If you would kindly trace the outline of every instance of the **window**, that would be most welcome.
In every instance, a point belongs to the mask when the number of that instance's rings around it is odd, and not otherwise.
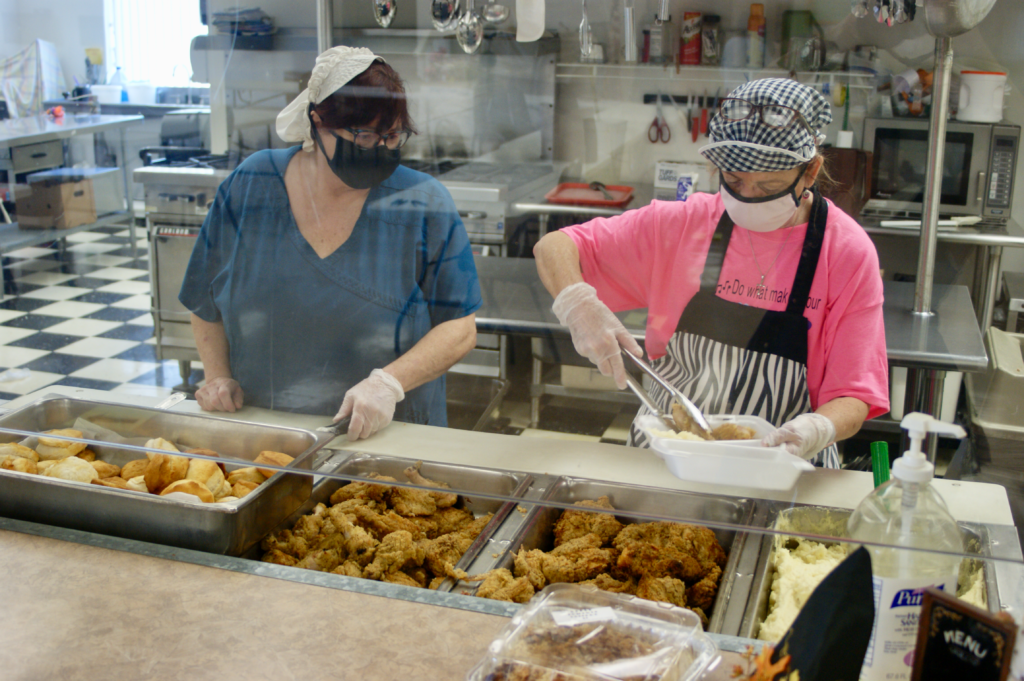
[[[107,51],[106,60],[108,79],[119,65],[127,81],[148,81],[160,85],[183,84],[190,79],[192,72],[188,48],[194,36],[207,33],[207,29],[200,21],[199,0],[104,0]]]

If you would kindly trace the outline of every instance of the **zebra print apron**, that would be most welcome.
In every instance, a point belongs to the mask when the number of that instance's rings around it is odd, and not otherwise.
[[[715,295],[722,267],[734,224],[727,213],[723,213],[706,259],[699,290],[686,307],[666,348],[666,355],[652,362],[654,369],[684,393],[706,414],[740,414],[758,416],[778,427],[811,409],[806,373],[808,320],[803,316],[818,262],[827,218],[827,203],[815,190],[811,215],[786,311],[773,311],[726,301]],[[816,466],[840,468],[837,448],[833,443],[811,460]],[[648,390],[653,401],[666,412],[670,412],[671,396],[656,383]],[[628,443],[633,446],[650,447],[648,437],[633,422]],[[638,416],[650,413],[645,407],[641,407]]]

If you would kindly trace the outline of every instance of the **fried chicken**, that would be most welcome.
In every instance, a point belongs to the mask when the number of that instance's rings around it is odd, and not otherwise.
[[[418,516],[429,516],[435,513],[437,509],[436,503],[431,493],[425,491],[400,487],[396,487],[391,491],[388,501],[391,507],[400,515],[405,517]]]
[[[515,577],[525,577],[529,580],[535,591],[539,591],[545,587],[547,583],[547,579],[544,574],[543,569],[545,553],[539,549],[527,550],[521,548],[514,558]]]
[[[304,558],[295,565],[298,567],[318,571],[329,572],[336,568],[341,562],[341,558],[337,551],[333,549],[327,550],[320,549],[311,552]]]
[[[649,600],[666,602],[685,608],[687,604],[686,584],[681,580],[670,577],[656,577],[649,575],[644,575],[640,580],[637,586],[635,596]]]
[[[362,578],[363,569],[359,564],[351,560],[346,560],[346,561],[334,569],[331,573],[352,577]]]
[[[266,562],[280,565],[291,566],[295,566],[298,561],[292,556],[278,549],[275,548],[268,551],[262,558],[263,562]]]
[[[434,520],[434,516],[414,516],[407,519],[414,523],[425,538],[430,539],[435,539],[438,535],[438,522]]]
[[[407,478],[413,483],[418,485],[440,489],[450,489],[449,484],[434,481],[423,477],[420,472],[422,461],[417,461],[413,466],[409,466],[403,471]],[[431,495],[438,509],[452,507],[457,503],[458,496],[454,493],[448,492],[432,492]]]
[[[704,610],[709,610],[712,606],[721,579],[722,571],[716,564],[707,575],[687,589],[687,602]]]
[[[437,575],[446,574],[447,566],[454,567],[469,548],[493,515],[488,514],[471,522],[458,531],[443,535],[427,543],[425,547],[425,563],[432,572]]]
[[[596,576],[594,579],[580,582],[581,585],[592,585],[599,589],[610,592],[619,593],[636,594],[637,589],[637,585],[631,577],[621,582],[608,574],[603,573]]]
[[[546,554],[543,561],[542,571],[549,584],[550,583],[586,581],[607,570],[614,560],[615,554],[614,549],[607,549],[587,548],[576,552],[562,555]]]
[[[415,542],[410,532],[399,530],[386,535],[376,549],[374,560],[364,569],[363,574],[367,579],[381,580],[385,574],[399,572],[408,565],[418,566],[423,564],[424,555],[422,546]]]
[[[342,512],[340,506],[331,507],[328,513],[330,522],[336,529],[342,540],[342,546],[347,557],[360,565],[364,566],[373,560],[374,554],[378,541],[364,529],[354,524],[351,516]]]
[[[611,513],[596,513],[572,510],[565,510],[555,525],[554,531],[556,547],[579,537],[589,534],[597,534],[601,539],[603,543],[609,542],[622,530],[623,526]],[[610,510],[615,511],[607,496],[603,496],[595,501],[584,500],[576,502],[575,506]]]
[[[375,512],[364,506],[360,506],[353,509],[354,522],[368,531],[376,540],[381,540],[389,534],[398,531],[405,531],[410,533],[414,538],[419,539],[423,537],[423,533],[415,523],[397,514],[391,510],[381,513]]]
[[[334,505],[352,499],[362,499],[383,502],[391,487],[387,485],[359,482],[351,482],[335,491],[330,498],[330,503]],[[398,482],[395,478],[372,474],[366,477],[383,482]]]
[[[480,575],[472,579],[480,579],[481,583],[476,592],[477,596],[490,599],[518,603],[526,603],[534,594],[534,589],[529,580],[524,577],[515,578],[507,569],[499,568]]]
[[[305,556],[308,551],[308,544],[305,539],[295,536],[291,530],[284,530],[276,534],[268,535],[261,543],[261,548],[265,551],[282,553],[300,559]]]
[[[381,581],[396,584],[415,587],[419,587],[423,586],[414,579],[414,578],[402,571],[397,571],[399,572],[386,573],[381,577]]]
[[[474,518],[473,513],[467,510],[451,507],[446,508],[439,508],[437,512],[427,519],[437,522],[437,534],[441,535],[459,531],[469,524],[473,522]]]

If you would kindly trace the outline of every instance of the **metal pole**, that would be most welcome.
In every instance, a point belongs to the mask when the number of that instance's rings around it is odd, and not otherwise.
[[[322,53],[333,46],[333,27],[334,23],[333,0],[317,0],[317,36],[318,54]]]
[[[936,43],[929,142],[927,157],[927,173],[923,199],[919,257],[913,310],[915,314],[931,315],[934,268],[937,240],[937,224],[942,185],[948,104],[953,55],[951,37],[938,37]]]

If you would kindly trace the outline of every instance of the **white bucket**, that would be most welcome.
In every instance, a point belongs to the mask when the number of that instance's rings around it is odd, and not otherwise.
[[[1003,103],[1007,74],[1002,72],[988,72],[963,70],[960,75],[959,109],[957,115],[958,120],[975,122],[998,123],[1003,119]]]
[[[122,87],[118,85],[113,85],[98,84],[90,86],[92,94],[96,95],[100,104],[116,104],[121,102]]]
[[[137,104],[156,104],[156,86],[149,83],[130,83],[125,86],[129,102]]]

